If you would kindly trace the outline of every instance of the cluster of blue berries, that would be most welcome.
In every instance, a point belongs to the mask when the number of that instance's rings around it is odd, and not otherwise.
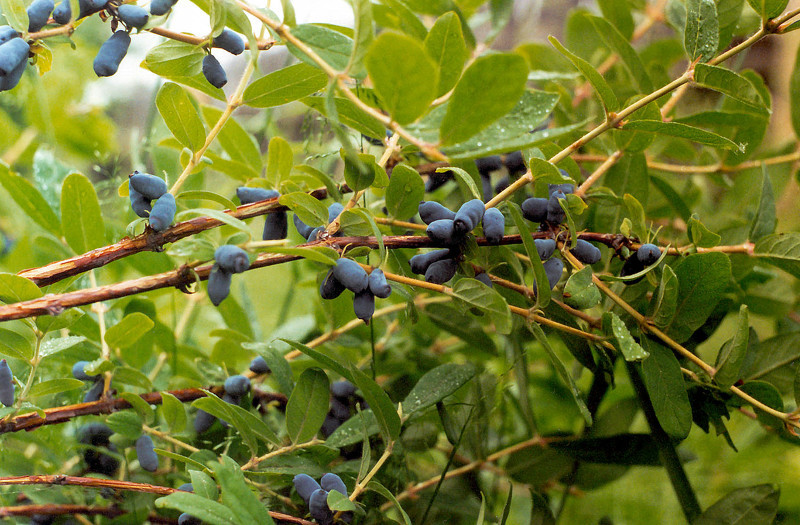
[[[266,215],[262,238],[264,240],[277,240],[287,238],[288,230],[287,212],[285,210],[272,213]],[[236,193],[242,205],[249,204],[270,199],[276,199],[280,196],[279,192],[262,188],[244,187],[237,188]]]
[[[656,263],[661,256],[661,251],[656,245],[649,243],[643,244],[633,253],[626,259],[620,272],[620,276],[624,277],[635,274]],[[627,285],[638,283],[644,277],[640,277],[632,280],[624,281]]]
[[[479,199],[474,199],[463,204],[456,213],[434,201],[421,201],[418,210],[421,218],[428,226],[425,233],[437,244],[446,248],[416,255],[410,259],[410,265],[413,273],[425,275],[426,281],[436,284],[443,284],[452,279],[458,268],[458,261],[461,256],[461,246],[467,235],[478,225],[482,223],[484,236],[489,244],[496,245],[502,241],[505,228],[505,219],[502,213],[495,208],[485,209],[484,203]]]
[[[217,88],[222,88],[227,82],[227,76],[219,61],[210,53],[203,58],[202,71],[205,77],[211,85]],[[238,35],[229,29],[225,28],[221,34],[214,38],[212,43],[213,47],[217,47],[229,52],[234,55],[239,55],[244,51],[245,47],[244,40]]]
[[[523,158],[521,151],[516,151],[503,155],[494,155],[476,159],[475,160],[476,167],[480,175],[482,183],[482,192],[485,200],[489,200],[494,193],[499,193],[509,185],[510,177],[523,173],[527,170]],[[509,176],[504,176],[493,188],[491,181],[491,173],[499,170],[504,167],[505,167]]]
[[[176,202],[174,196],[168,192],[166,181],[156,176],[135,171],[129,177],[129,193],[131,205],[134,213],[140,217],[149,219],[150,228],[157,232],[165,231],[173,222],[176,211]]]
[[[79,443],[87,446],[83,453],[83,457],[89,471],[112,477],[119,467],[120,463],[117,458],[101,450],[105,448],[108,452],[117,453],[119,449],[110,441],[113,431],[104,424],[95,422],[84,425],[78,431]],[[146,471],[155,472],[158,468],[159,462],[158,457],[154,450],[154,443],[148,435],[142,434],[135,443],[135,449],[140,466]]]
[[[10,26],[4,25],[0,27],[0,91],[5,91],[13,89],[19,82],[27,66],[30,48],[29,44],[21,38],[19,33]]]
[[[102,374],[90,375],[85,372],[86,366],[90,364],[88,361],[78,361],[73,365],[72,374],[74,378],[92,384],[91,388],[86,393],[83,399],[83,403],[99,401],[102,395],[104,386],[104,382],[102,379]]]
[[[368,325],[374,313],[375,307],[375,297],[386,299],[391,295],[392,289],[388,283],[384,272],[378,268],[372,270],[369,274],[357,263],[351,259],[339,258],[335,266],[331,268],[323,279],[319,289],[321,298],[330,300],[337,298],[346,289],[354,293],[353,305],[354,313]]]
[[[223,400],[231,404],[239,405],[241,398],[251,390],[251,383],[249,378],[243,375],[235,375],[227,378],[224,384],[224,389]],[[216,419],[216,417],[202,410],[198,410],[194,422],[195,431],[199,434],[206,432],[213,424]],[[222,422],[225,427],[228,423]]]
[[[214,257],[215,261],[208,279],[208,295],[213,304],[217,306],[229,295],[232,277],[233,273],[241,273],[247,270],[250,266],[250,262],[248,254],[242,249],[233,245],[225,245],[218,248],[215,252]]]
[[[322,435],[327,438],[340,426],[352,416],[351,405],[358,402],[363,410],[369,407],[356,393],[356,387],[349,381],[343,380],[335,382],[330,385],[330,404],[328,412],[321,428]]]
[[[346,485],[338,475],[331,473],[327,473],[321,478],[319,483],[311,477],[306,474],[298,474],[293,479],[295,489],[300,496],[309,507],[309,512],[312,518],[322,525],[332,525],[334,520],[334,512],[328,507],[327,498],[330,491],[336,491],[347,497],[348,493]],[[347,519],[343,514],[343,519]]]

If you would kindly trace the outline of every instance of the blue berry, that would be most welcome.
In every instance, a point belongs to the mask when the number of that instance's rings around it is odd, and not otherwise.
[[[144,218],[148,218],[152,209],[151,200],[147,198],[131,187],[129,191],[130,200],[132,209],[137,216]]]
[[[166,14],[177,2],[177,0],[152,0],[150,7],[150,13],[155,16],[160,16]]]
[[[392,291],[391,287],[387,281],[384,272],[380,269],[374,269],[369,276],[369,291],[375,296],[384,299],[389,297]]]
[[[201,434],[207,431],[213,424],[216,419],[216,417],[202,410],[198,410],[195,417],[194,424],[194,428],[197,434]]]
[[[329,492],[335,490],[345,496],[349,496],[348,495],[347,487],[341,478],[337,475],[332,473],[327,473],[321,477],[320,484],[321,488]]]
[[[481,282],[487,286],[491,288],[494,286],[490,277],[487,273],[483,272],[481,273],[475,275],[475,279]]]
[[[367,273],[360,265],[351,259],[343,258],[339,258],[333,270],[333,276],[343,285],[349,290],[355,293],[360,293],[368,288],[369,280]]]
[[[343,211],[345,207],[341,204],[335,202],[328,207],[328,222],[329,224],[335,220]]]
[[[225,28],[222,33],[213,39],[213,47],[221,48],[235,55],[241,54],[245,48],[244,40],[237,34],[229,29]]]
[[[166,182],[159,177],[138,171],[134,171],[129,177],[129,186],[134,190],[146,198],[152,201],[158,199],[165,194],[168,190]]]
[[[224,383],[224,391],[232,396],[239,397],[250,391],[251,383],[249,378],[243,375],[233,375],[235,376],[228,377]]]
[[[319,233],[325,230],[325,228],[321,226],[320,227],[314,228],[308,236],[307,238],[307,242],[312,242],[317,240]]]
[[[566,198],[564,192],[560,191],[554,191],[551,195],[547,207],[547,221],[553,224],[561,224],[566,218],[566,214],[560,204],[560,200]]]
[[[69,23],[72,17],[72,14],[70,0],[63,0],[55,8],[52,14],[54,21],[59,24],[62,25]]]
[[[120,19],[127,27],[140,29],[146,25],[149,19],[149,14],[147,10],[136,5],[128,4],[123,4],[118,7],[118,14]]]
[[[237,188],[236,193],[242,205],[248,204],[261,201],[279,197],[280,195],[277,191],[254,187],[247,187],[243,186]]]
[[[218,266],[214,265],[209,275],[208,280],[207,290],[209,298],[214,306],[217,306],[229,295],[232,277],[230,273],[220,270]]]
[[[482,222],[484,235],[488,243],[494,245],[498,245],[501,241],[505,232],[505,217],[497,208],[489,208],[484,214]]]
[[[221,271],[232,274],[235,273],[241,273],[245,271],[249,268],[250,264],[249,258],[247,252],[235,245],[224,245],[215,250],[214,258]]]
[[[302,499],[308,504],[311,496],[315,491],[321,489],[318,482],[306,474],[298,474],[293,478],[293,482],[295,489]]]
[[[418,211],[421,218],[427,225],[437,220],[444,219],[454,220],[456,214],[442,205],[434,201],[423,201],[419,203]]]
[[[12,27],[8,25],[2,25],[0,28],[0,45],[1,45],[11,40],[11,39],[20,37],[20,34]]]
[[[187,513],[181,513],[178,518],[178,525],[202,525],[203,521]],[[152,10],[152,5],[151,8]]]
[[[479,173],[483,174],[487,174],[494,171],[501,169],[503,165],[501,157],[498,155],[493,155],[491,156],[475,159],[476,167]]]
[[[431,264],[446,258],[453,258],[450,249],[441,249],[425,253],[416,255],[411,258],[409,262],[412,273],[424,275]]]
[[[193,492],[193,484],[191,483],[185,483],[180,486],[179,486],[177,490],[179,490],[189,492]]]
[[[108,2],[107,0],[79,0],[79,14],[78,18],[82,18],[90,15],[104,9]]]
[[[578,239],[575,247],[570,251],[581,263],[591,265],[597,263],[602,257],[601,251],[595,246],[584,240]]]
[[[43,28],[47,23],[50,16],[55,6],[53,0],[34,0],[27,9],[27,11],[29,22],[28,32],[36,32]]]
[[[260,356],[256,356],[251,362],[249,366],[250,371],[256,374],[263,374],[270,373],[271,370],[264,358]]]
[[[343,380],[332,383],[330,386],[331,395],[340,399],[347,399],[354,395],[356,391],[356,388],[354,384],[346,380]]]
[[[345,286],[338,281],[333,274],[335,268],[331,268],[323,279],[319,289],[321,298],[329,300],[337,298],[345,290]]]
[[[274,240],[285,239],[288,234],[287,211],[277,211],[266,215],[262,236],[262,240]]]
[[[158,457],[154,450],[154,445],[152,440],[149,435],[141,435],[137,440],[135,446],[138,459],[141,467],[145,470],[152,472],[157,471],[159,463]]]
[[[10,39],[0,46],[0,77],[4,77],[10,75],[22,63],[26,63],[30,49],[30,46],[22,39],[18,37],[10,38]]]
[[[173,222],[176,211],[176,202],[174,196],[170,193],[165,193],[159,197],[153,205],[149,217],[149,225],[154,231],[159,232],[166,230]]]
[[[554,252],[556,248],[556,244],[555,240],[551,239],[534,239],[534,241],[540,260],[545,261],[549,259]]]
[[[375,307],[375,297],[368,288],[365,290],[354,295],[353,306],[354,312],[358,318],[368,324],[374,313]]]
[[[227,76],[223,68],[217,59],[213,55],[209,54],[204,57],[202,64],[202,73],[211,85],[217,88],[221,88],[227,84]]]
[[[15,389],[13,381],[13,375],[6,360],[2,359],[0,362],[0,403],[6,406],[13,406],[15,398]]]
[[[100,375],[88,375],[85,371],[85,367],[90,363],[87,361],[78,361],[73,365],[72,370],[72,374],[74,378],[83,381],[93,381],[97,379]]]
[[[433,263],[428,267],[425,273],[425,280],[430,283],[437,284],[444,284],[453,278],[458,268],[458,263],[453,259],[444,259]]]
[[[561,184],[548,184],[548,194],[551,195],[555,192],[559,191],[565,194],[570,194],[574,193],[575,189],[574,184],[568,183]],[[564,170],[560,170],[564,173]]]
[[[522,202],[521,208],[524,218],[530,221],[539,223],[543,222],[547,219],[548,199],[540,198],[529,198]]]
[[[122,60],[126,55],[131,41],[130,35],[125,30],[118,30],[108,39],[103,44],[93,62],[93,68],[97,76],[102,77],[106,77],[114,75],[117,71]]]
[[[104,388],[104,381],[96,381],[89,390],[85,393],[83,400],[84,403],[95,402],[99,401],[102,396]]]
[[[429,224],[426,230],[427,236],[437,243],[444,245],[454,244],[456,238],[455,225],[454,220],[448,219],[439,219]]]
[[[551,290],[555,287],[561,278],[564,266],[560,258],[551,258],[543,263],[543,264]]]
[[[311,517],[317,520],[321,524],[327,525],[333,523],[333,513],[327,505],[327,498],[328,492],[321,488],[314,491],[309,498],[309,509]]]
[[[527,169],[525,165],[521,151],[515,151],[504,156],[503,163],[506,167],[510,175],[514,175],[520,173],[524,173]]]
[[[294,225],[300,236],[306,239],[308,238],[314,228],[305,224],[299,217],[296,213],[293,218]]]
[[[639,260],[644,266],[650,266],[657,262],[661,256],[661,252],[659,248],[653,244],[647,243],[642,245],[636,252],[636,256]]]
[[[473,230],[481,221],[485,212],[485,204],[479,199],[474,199],[465,203],[461,206],[456,214],[454,221],[454,228],[456,233],[463,235]]]

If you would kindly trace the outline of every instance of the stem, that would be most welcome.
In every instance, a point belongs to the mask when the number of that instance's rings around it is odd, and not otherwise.
[[[575,191],[575,195],[582,198],[590,187],[612,167],[621,159],[625,152],[618,150],[606,159]]]
[[[147,425],[143,423],[142,429],[146,432],[186,450],[192,453],[199,452],[197,451],[201,450],[180,440],[171,436],[169,433],[162,432]]]
[[[659,451],[659,456],[664,466],[687,521],[691,523],[703,512],[692,488],[673,443],[660,424],[643,381],[635,364],[626,361],[627,370],[641,407],[651,430],[651,434]]]
[[[305,443],[299,444],[294,444],[284,447],[275,450],[259,457],[253,458],[240,468],[242,470],[248,470],[256,466],[260,463],[268,459],[287,453],[293,452],[293,451],[317,445],[324,442],[315,438]]]
[[[159,36],[186,43],[198,46],[208,43],[209,39],[195,36],[185,33],[181,33],[169,30],[162,27],[154,27],[145,30]],[[276,43],[274,40],[258,41],[258,50],[267,50],[272,48]],[[248,42],[245,42],[245,49],[249,49],[250,47]]]
[[[391,456],[394,446],[394,441],[390,441],[385,450],[374,466],[363,479],[358,482],[349,497],[350,501],[355,501],[360,494],[364,491],[366,486],[373,477],[375,476],[386,461]]]
[[[34,351],[34,355],[31,361],[31,370],[22,391],[16,400],[18,404],[25,400],[33,384],[33,381],[35,377],[39,362],[39,355],[41,344],[44,334],[37,331],[35,335],[36,337]]]

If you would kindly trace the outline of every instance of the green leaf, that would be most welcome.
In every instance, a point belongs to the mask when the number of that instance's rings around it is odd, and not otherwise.
[[[396,508],[403,518],[405,525],[411,525],[411,520],[391,491],[390,491],[374,479],[367,484],[367,488],[381,495],[389,501],[393,503],[394,507]]]
[[[127,401],[138,415],[148,422],[154,420],[155,412],[151,406],[138,395],[131,392],[123,392],[118,395],[119,397]],[[105,366],[95,367],[95,371],[90,372],[89,367],[86,368],[87,373],[97,374],[101,371],[105,371],[106,367]],[[109,370],[112,366],[108,361],[104,361],[103,364],[107,364]]]
[[[771,182],[766,165],[762,163],[762,189],[757,212],[751,227],[749,236],[750,240],[756,242],[765,237],[775,232],[777,221],[775,200]]]
[[[252,135],[248,132],[233,118],[229,118],[220,131],[216,139],[229,155],[231,159],[249,166],[255,170],[260,171],[262,164],[261,154],[257,145]],[[212,127],[219,121],[223,114],[221,110],[208,106],[202,106],[202,113],[207,124]]]
[[[353,502],[348,499],[348,497],[335,490],[333,490],[328,493],[327,500],[328,507],[333,511],[355,511],[357,507]]]
[[[176,219],[181,220],[191,216],[208,216],[243,232],[249,236],[251,232],[249,227],[245,222],[219,210],[203,208],[194,208],[179,212],[176,216]]]
[[[771,525],[774,521],[778,511],[780,488],[773,484],[764,484],[733,490],[716,502],[694,521],[692,525]]]
[[[796,233],[782,233],[780,234],[773,234],[762,238],[755,243],[754,250],[754,255],[759,258],[795,276],[800,278],[800,234]]]
[[[629,3],[616,0],[598,0],[597,3],[602,13],[603,17],[613,24],[620,33],[629,41],[634,33],[634,21],[631,12],[631,7]]]
[[[0,328],[0,354],[11,358],[29,361],[33,358],[34,350],[31,344],[26,338],[19,334],[10,330]]]
[[[174,509],[180,512],[189,514],[201,520],[209,525],[242,525],[233,511],[226,506],[213,500],[202,497],[196,494],[181,491],[177,491],[165,497],[159,498],[154,501],[157,508],[169,508]]]
[[[257,79],[246,88],[243,95],[243,103],[256,108],[263,108],[279,106],[311,95],[322,89],[327,85],[328,77],[321,69],[305,63],[299,63],[281,69]]]
[[[211,476],[202,470],[189,470],[190,479],[193,486],[193,492],[196,494],[211,500],[217,500],[219,493],[217,484]],[[206,466],[201,465],[202,469],[206,469]]]
[[[642,205],[633,195],[626,193],[623,197],[623,202],[628,213],[628,216],[631,222],[631,230],[633,234],[641,239],[646,239],[648,236],[649,230],[647,226],[644,209]]]
[[[460,19],[455,12],[450,11],[439,17],[431,28],[424,41],[425,50],[434,61],[439,72],[439,78],[435,96],[441,96],[453,88],[461,75],[464,64],[470,55],[464,40]]]
[[[236,429],[239,436],[254,456],[258,450],[258,440],[264,441],[268,443],[274,444],[270,439],[258,433],[254,425],[255,421],[260,421],[259,419],[237,405],[230,404],[224,401],[215,395],[209,393],[207,397],[198,399],[193,402],[192,406],[204,411],[228,423]]]
[[[519,207],[516,203],[509,202],[508,207],[509,212],[514,222],[518,229],[535,278],[534,283],[536,289],[537,307],[544,308],[550,303],[550,288],[548,279],[542,262],[523,216]]]
[[[334,448],[338,448],[356,444],[363,441],[366,427],[366,431],[367,437],[378,434],[381,430],[375,415],[371,409],[360,411],[360,416],[351,417],[340,426],[326,439],[325,444]]]
[[[23,277],[8,273],[0,273],[0,301],[7,303],[13,303],[25,301],[38,298],[42,296],[41,290],[31,281]]]
[[[286,339],[279,339],[288,344],[297,350],[309,356],[325,368],[337,373],[349,381],[354,382],[352,373],[349,367],[349,363],[343,362],[336,358],[309,347],[301,343]]]
[[[765,104],[755,86],[746,78],[724,67],[705,64],[697,64],[694,70],[693,78],[696,83],[701,86],[724,94],[747,105],[760,109],[766,108]]]
[[[354,215],[370,227],[372,235],[375,237],[378,247],[379,253],[379,257],[381,261],[385,259],[386,251],[383,240],[383,236],[378,226],[370,212],[363,208],[353,208],[344,212],[349,215]]]
[[[0,11],[8,24],[20,33],[26,33],[29,27],[29,20],[25,3],[21,0],[0,0]]]
[[[694,254],[688,256],[674,268],[679,284],[678,301],[676,305],[675,315],[672,321],[664,330],[679,343],[686,341],[699,327],[703,325],[728,286],[731,275],[731,264],[727,254],[713,252],[712,253]]]
[[[5,189],[27,217],[55,236],[61,237],[61,223],[48,202],[42,196],[38,189],[26,179],[10,171],[9,167],[0,161],[0,183]]]
[[[605,437],[594,437],[560,441],[555,441],[549,444],[551,448],[569,456],[576,460],[594,463],[628,465],[661,466],[657,445],[650,434],[639,434],[629,433]]]
[[[222,89],[216,88],[211,85],[202,73],[202,63],[206,54],[198,46],[174,40],[169,40],[150,49],[142,63],[142,67],[161,77],[200,91],[220,101],[225,101],[225,95]]]
[[[583,417],[586,424],[591,427],[593,418],[585,403],[581,392],[565,365],[552,348],[546,335],[538,324],[533,322],[528,322],[526,325],[544,349],[554,367],[556,372],[567,385]]]
[[[739,387],[742,391],[769,407],[780,412],[784,412],[784,404],[780,393],[775,386],[765,381],[748,381]],[[759,422],[763,425],[770,427],[775,430],[781,430],[784,426],[783,420],[771,414],[767,413],[755,406],[753,406]]]
[[[398,124],[407,124],[414,121],[430,109],[430,104],[435,98],[439,75],[436,65],[419,42],[415,39],[400,33],[384,32],[372,42],[365,61],[367,70],[374,85],[375,92],[381,101],[383,107]]]
[[[451,295],[467,304],[470,307],[477,308],[486,313],[494,324],[496,332],[500,334],[507,334],[511,332],[512,324],[511,313],[505,300],[498,292],[475,279],[461,279],[454,285]]]
[[[684,35],[684,47],[691,62],[699,58],[703,63],[714,57],[719,45],[719,25],[715,0],[687,0],[686,5],[687,14]]]
[[[395,441],[399,436],[401,428],[401,422],[400,417],[397,412],[397,408],[383,389],[371,378],[351,364],[350,366],[353,382],[361,391],[365,400],[369,405],[374,414],[386,442]],[[327,413],[327,397],[325,409]]]
[[[122,411],[114,413],[107,417],[105,422],[111,430],[130,439],[137,439],[142,433],[142,427],[143,423],[142,419],[138,413],[131,411]]]
[[[547,38],[553,46],[573,64],[593,87],[598,95],[603,105],[605,112],[608,113],[619,109],[619,103],[616,96],[601,74],[589,63],[564,47],[553,35]]]
[[[788,4],[788,0],[747,0],[749,5],[761,16],[762,20],[767,20],[775,17],[781,14]]]
[[[663,268],[659,285],[652,299],[653,309],[652,319],[655,326],[662,329],[669,325],[673,320],[677,306],[679,286],[678,279],[671,267],[665,264]]]
[[[425,188],[421,178],[418,172],[404,163],[400,163],[393,168],[389,184],[386,190],[386,206],[390,216],[400,220],[406,220],[415,215],[420,201],[424,199]]]
[[[75,346],[86,340],[86,338],[82,336],[66,336],[64,337],[49,339],[43,342],[39,351],[39,358],[43,359],[50,356]]]
[[[62,228],[67,242],[76,253],[82,253],[106,245],[104,222],[97,196],[93,184],[85,176],[78,173],[71,173],[63,182],[61,193]]]
[[[564,300],[568,305],[581,310],[590,308],[599,304],[602,298],[599,290],[596,285],[592,282],[592,270],[590,266],[586,266],[579,271],[572,274],[567,281],[563,291]]]
[[[718,245],[721,241],[721,236],[711,231],[697,218],[696,214],[693,214],[687,222],[687,232],[692,243],[699,247],[710,248]]]
[[[265,178],[273,188],[278,188],[284,180],[289,179],[293,165],[293,154],[291,146],[286,140],[279,136],[275,136],[270,141],[268,146]]]
[[[385,134],[385,129],[382,123],[373,117],[365,113],[351,101],[345,98],[333,97],[332,102],[336,110],[339,123],[355,130],[367,136],[379,138]],[[325,97],[306,97],[300,101],[327,117],[329,112],[325,104]]]
[[[54,379],[41,382],[32,386],[29,392],[30,398],[55,394],[75,389],[81,388],[85,385],[82,381],[71,378],[65,378],[61,379]]]
[[[482,194],[475,181],[469,173],[463,169],[455,167],[448,167],[444,168],[437,168],[436,173],[452,173],[454,177],[465,185],[469,190],[473,198],[482,200]]]
[[[790,332],[775,336],[760,342],[747,352],[752,355],[752,363],[748,357],[739,375],[749,380],[761,379],[769,382],[777,387],[781,392],[787,392],[791,390],[800,358],[800,332]]]
[[[222,455],[219,463],[213,465],[214,474],[221,487],[221,502],[236,514],[238,522],[243,524],[248,523],[268,525],[275,525],[267,509],[248,486],[238,463],[226,455]]]
[[[334,69],[341,71],[345,70],[352,54],[353,40],[339,32],[319,25],[309,24],[300,24],[292,29],[292,34],[304,43],[330,66]],[[316,67],[316,63],[301,50],[287,40],[286,44],[289,51],[303,62]]]
[[[165,123],[173,135],[183,146],[188,147],[191,151],[196,152],[202,147],[205,141],[205,129],[198,113],[187,92],[175,83],[167,82],[160,88],[156,97],[156,105]]]
[[[626,361],[640,361],[645,360],[649,356],[648,352],[641,347],[633,338],[624,322],[614,312],[610,312],[603,315],[608,315],[611,320],[611,331],[617,342],[618,347],[623,355]]]
[[[124,317],[120,322],[113,326],[111,326],[105,334],[105,342],[112,348],[128,348],[140,338],[150,331],[154,326],[153,322],[146,314],[139,312],[134,312]]]
[[[364,69],[364,58],[369,47],[374,37],[373,19],[372,12],[372,4],[370,0],[354,0],[353,4],[354,18],[354,43],[352,52],[346,70],[351,76],[362,76]]]
[[[392,29],[408,34],[420,41],[424,40],[427,34],[427,30],[424,24],[416,14],[407,6],[405,1],[401,0],[382,0],[380,4],[374,4],[373,7],[375,19],[378,26]]]
[[[697,143],[711,146],[717,148],[735,150],[741,150],[742,146],[735,143],[721,135],[698,128],[677,122],[664,122],[656,120],[647,120],[644,119],[631,121],[625,124],[623,129],[640,131],[686,139]]]
[[[641,362],[642,377],[659,423],[665,432],[674,440],[683,440],[688,436],[692,425],[692,409],[679,362],[674,354],[670,349],[647,337],[643,337],[640,341],[650,356]]]
[[[525,91],[528,71],[527,64],[521,55],[506,53],[497,53],[478,58],[466,69],[454,89],[448,103],[446,112],[439,129],[441,143],[446,146],[464,142],[486,128],[515,107]]]
[[[741,377],[740,373],[746,357],[749,343],[749,318],[747,305],[741,304],[739,312],[737,330],[732,338],[724,343],[717,356],[715,367],[717,370],[714,376],[714,380],[723,390],[727,390],[731,386]]]
[[[186,428],[187,418],[186,412],[182,402],[173,395],[167,392],[161,392],[162,405],[161,409],[161,413],[172,434],[181,432]]]
[[[179,193],[176,197],[177,200],[204,200],[214,202],[220,204],[226,209],[235,209],[236,205],[229,199],[213,192],[202,190],[190,190]]]
[[[473,364],[463,364],[447,363],[438,366],[429,371],[422,376],[403,402],[403,414],[407,416],[434,405],[456,391],[473,378],[478,371]]]
[[[376,167],[382,171],[375,161],[374,156],[367,154],[359,153],[356,157],[344,151],[343,155],[344,163],[344,173],[345,181],[352,191],[359,191],[364,190],[374,183],[376,177]]]
[[[476,136],[462,143],[442,148],[452,161],[478,158],[520,149],[526,149],[566,137],[580,129],[585,125],[586,121],[578,122],[567,126],[542,129],[535,131],[522,132],[517,135],[511,135],[514,131],[514,121],[520,122],[513,111]],[[524,102],[525,94],[519,103]],[[510,123],[508,128],[504,127],[506,123]]]
[[[260,251],[267,253],[275,253],[298,256],[303,258],[330,266],[334,266],[339,255],[331,248],[323,246],[303,247],[290,248],[292,247],[273,246],[275,247],[268,247],[260,248]]]
[[[327,224],[328,220],[328,211],[326,206],[317,199],[306,193],[302,192],[295,192],[281,195],[279,199],[280,204],[286,206],[299,216],[302,221],[306,224],[314,227]]]
[[[286,409],[286,424],[289,437],[294,444],[304,443],[314,438],[322,425],[329,408],[329,381],[327,375],[321,370],[317,368],[308,368],[301,374],[288,401]]]
[[[789,89],[789,95],[791,122],[796,137],[800,137],[800,48],[797,52],[793,69],[791,73]],[[2,167],[0,167],[0,172],[2,172]]]

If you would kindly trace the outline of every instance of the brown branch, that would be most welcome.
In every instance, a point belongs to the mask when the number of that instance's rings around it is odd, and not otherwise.
[[[166,29],[162,27],[153,27],[146,30],[159,36],[194,45],[200,45],[204,43],[208,43],[208,38],[204,38],[185,33],[180,33]],[[276,42],[272,40],[268,40],[258,42],[258,50],[267,50],[274,46]],[[245,42],[245,49],[249,49],[249,43]]]
[[[89,415],[107,414],[133,407],[129,402],[121,398],[111,398],[93,402],[76,404],[46,409],[43,411],[45,415],[41,417],[38,412],[31,412],[12,417],[0,422],[0,434],[24,430],[29,431],[44,425],[59,424],[80,416]],[[181,402],[189,402],[207,396],[203,390],[196,388],[189,388],[167,392],[173,395]],[[139,396],[149,404],[162,404],[161,392],[151,392]],[[283,404],[287,401],[285,396],[279,393],[259,392],[261,398],[269,397]],[[209,391],[222,393],[221,387],[211,387]]]
[[[149,484],[118,480],[59,475],[30,475],[26,476],[0,477],[0,486],[37,485],[64,485],[98,488],[108,488],[119,490],[148,493],[165,496],[178,491],[178,489]],[[303,519],[277,512],[269,511],[270,515],[275,519],[285,523],[289,523],[301,525],[313,525],[313,523]],[[0,510],[0,517],[2,512],[21,507],[5,507]],[[43,506],[30,506],[34,508]],[[8,515],[21,515],[17,513]]]
[[[96,506],[69,504],[47,504],[35,505],[31,504],[8,507],[0,507],[0,518],[19,516],[28,516],[41,515],[54,516],[79,514],[84,515],[100,515],[112,518],[128,513],[127,511],[115,506]],[[171,524],[176,524],[177,520],[154,514],[150,514],[147,519],[148,523]]]

